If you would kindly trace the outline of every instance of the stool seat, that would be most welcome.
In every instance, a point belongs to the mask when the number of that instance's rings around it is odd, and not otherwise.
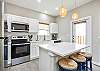
[[[78,62],[85,62],[86,60],[86,58],[84,56],[76,54],[73,54],[69,57],[71,58]]]
[[[86,52],[79,52],[78,54],[82,55],[87,58],[91,58],[92,56],[90,53]]]
[[[85,66],[86,58],[83,56],[76,53],[73,54],[69,57],[71,58],[77,62],[78,64],[78,66],[77,71],[85,71]]]
[[[69,70],[77,69],[77,65],[78,66],[76,62],[73,60],[68,58],[66,59],[67,58],[63,58],[59,60],[58,63],[62,68]]]
[[[78,52],[78,54],[84,56],[86,59],[86,71],[88,71],[89,68],[90,70],[91,71],[92,71],[92,55],[90,53],[84,52]],[[88,65],[88,63],[89,63],[89,64]]]

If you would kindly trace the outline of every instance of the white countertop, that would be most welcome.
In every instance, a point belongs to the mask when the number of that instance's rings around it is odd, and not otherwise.
[[[46,44],[50,41],[45,40],[47,41],[29,41],[32,43],[37,43],[42,44]]]
[[[47,50],[55,54],[63,57],[71,54],[78,51],[87,47],[90,47],[87,45],[82,45],[73,43],[65,42],[57,43],[53,43],[49,42],[48,44],[40,44],[39,47]]]

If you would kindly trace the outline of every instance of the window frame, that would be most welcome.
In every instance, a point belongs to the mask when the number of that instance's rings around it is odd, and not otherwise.
[[[48,26],[48,30],[44,29],[42,29],[39,27],[39,31],[41,30],[44,30],[48,32],[47,34],[48,35],[42,34],[45,35],[45,36],[50,35],[49,31],[49,24],[45,23],[39,22],[39,25],[41,24],[46,25]],[[41,34],[39,34],[39,32],[38,32],[38,35],[41,35],[43,35]],[[49,34],[48,34],[48,33],[49,33]]]

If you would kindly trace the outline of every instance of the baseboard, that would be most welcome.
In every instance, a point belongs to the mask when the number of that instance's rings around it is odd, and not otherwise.
[[[40,57],[38,56],[36,57],[30,58],[30,60],[38,59]]]
[[[100,62],[92,61],[93,64],[100,67]]]

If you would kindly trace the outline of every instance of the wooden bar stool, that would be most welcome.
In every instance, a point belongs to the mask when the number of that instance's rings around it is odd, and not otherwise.
[[[89,68],[91,71],[92,71],[92,55],[90,53],[84,52],[79,52],[77,53],[85,57],[86,59],[86,71],[88,71]]]
[[[67,58],[62,58],[58,61],[59,69],[61,71],[77,71],[77,64],[74,60]]]
[[[78,65],[77,71],[85,71],[85,66],[86,58],[84,56],[76,54],[73,54],[69,57],[72,59],[76,61]]]

